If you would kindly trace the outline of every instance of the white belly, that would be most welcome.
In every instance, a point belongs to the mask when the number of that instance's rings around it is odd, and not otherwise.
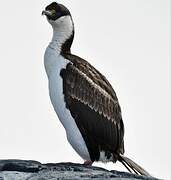
[[[52,48],[47,48],[44,59],[45,63],[45,68],[48,76],[49,82],[49,92],[51,101],[53,105],[54,109],[58,116],[66,131],[68,141],[79,155],[85,160],[90,160],[90,158],[89,153],[84,140],[75,122],[75,121],[71,115],[70,111],[66,108],[66,105],[64,100],[63,89],[63,82],[62,78],[60,74],[61,69],[66,68],[66,65],[70,62],[61,56],[56,53],[55,50],[51,49]]]

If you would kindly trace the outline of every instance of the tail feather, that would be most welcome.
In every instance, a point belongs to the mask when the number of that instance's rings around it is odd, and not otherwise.
[[[140,166],[132,160],[125,156],[120,154],[119,157],[119,161],[126,167],[128,171],[132,173],[132,171],[136,174],[143,175],[151,177],[151,175],[145,170]]]

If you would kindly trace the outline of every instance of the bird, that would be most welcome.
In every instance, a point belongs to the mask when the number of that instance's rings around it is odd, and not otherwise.
[[[73,148],[84,161],[84,165],[92,165],[95,161],[107,162],[111,162],[115,163],[117,161],[121,162],[130,172],[143,175],[150,176],[150,174],[140,166],[132,160],[124,155],[124,125],[122,117],[121,108],[115,92],[112,86],[104,75],[103,75],[87,61],[80,57],[71,53],[71,48],[74,38],[75,31],[73,19],[69,10],[62,4],[56,2],[52,2],[42,11],[42,15],[46,16],[47,20],[52,27],[53,31],[52,39],[46,49],[44,56],[44,63],[46,72],[48,79],[49,95],[54,109],[66,132],[67,140]]]

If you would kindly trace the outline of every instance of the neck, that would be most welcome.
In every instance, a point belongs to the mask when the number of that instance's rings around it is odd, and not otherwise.
[[[58,24],[56,26],[52,26],[53,28],[53,35],[52,40],[49,45],[50,48],[54,49],[57,53],[57,54],[61,54],[70,53],[70,50],[74,36],[74,30],[72,21],[70,16],[65,16],[67,17],[63,17],[62,21]]]

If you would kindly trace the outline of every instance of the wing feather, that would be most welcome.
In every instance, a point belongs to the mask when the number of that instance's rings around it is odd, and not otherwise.
[[[89,107],[94,110],[102,114],[110,120],[115,121],[113,120],[117,121],[116,116],[119,112],[120,114],[119,109],[120,109],[118,100],[114,100],[112,96],[107,92],[99,85],[95,84],[92,79],[91,79],[85,74],[76,67],[70,64],[67,68],[68,73],[69,71],[68,75],[66,79],[66,83],[68,91],[71,97],[80,101],[86,105],[88,104]]]
[[[98,72],[95,68],[85,61],[80,58],[78,62],[78,57],[73,59],[73,56],[70,56],[71,64],[70,62],[61,74],[63,78],[65,99],[67,105],[71,110],[71,114],[73,115],[80,130],[83,135],[88,147],[91,156],[93,160],[98,160],[98,158],[94,156],[100,153],[100,149],[114,153],[119,152],[124,152],[123,141],[124,129],[122,119],[120,106],[118,100],[114,91],[112,87],[105,77]],[[96,152],[98,148],[98,153]],[[91,153],[94,152],[94,155]]]

